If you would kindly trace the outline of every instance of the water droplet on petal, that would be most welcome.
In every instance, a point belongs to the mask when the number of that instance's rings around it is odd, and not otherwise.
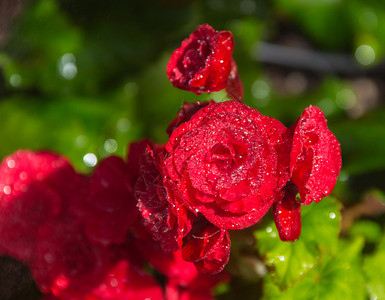
[[[23,171],[24,172],[21,172],[19,176],[21,180],[25,180],[29,177],[28,176],[27,172]]]
[[[118,285],[118,280],[116,278],[112,278],[110,281],[111,288],[112,287],[117,287]]]
[[[7,166],[12,169],[13,168],[15,167],[15,161],[13,159],[9,159],[7,162]]]
[[[10,186],[9,185],[5,185],[7,186],[4,186],[3,190],[4,194],[9,195],[10,194],[12,190]]]

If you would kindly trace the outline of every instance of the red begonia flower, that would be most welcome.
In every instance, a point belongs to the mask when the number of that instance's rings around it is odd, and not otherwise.
[[[318,202],[324,197],[330,194],[336,183],[337,178],[341,168],[341,152],[340,145],[333,133],[328,129],[325,117],[321,110],[315,106],[308,106],[304,111],[298,120],[289,130],[292,137],[292,143],[290,157],[290,163],[291,181],[299,188],[300,200],[302,204],[309,204],[314,201]]]
[[[286,128],[277,120],[261,115],[258,111],[236,101],[228,101],[220,103],[211,103],[194,114],[190,120],[182,124],[174,130],[166,146],[167,156],[164,163],[167,171],[165,175],[179,192],[176,197],[194,213],[202,213],[209,222],[222,229],[241,229],[252,225],[259,221],[266,213],[274,201],[275,195],[284,185],[288,179],[285,165],[279,162],[279,145],[282,141],[282,135]]]
[[[186,242],[183,246],[182,251],[182,255],[185,260],[190,261],[194,263],[199,272],[213,274],[222,271],[229,259],[230,253],[230,239],[228,231],[219,228],[209,223],[202,226],[205,226],[198,231],[191,231]]]
[[[162,158],[164,155],[164,148],[153,144],[149,144],[142,158],[142,162],[136,186],[136,195],[138,202],[138,206],[143,218],[143,224],[155,240],[159,242],[163,250],[172,252],[181,248],[183,237],[190,231],[192,224],[192,219],[194,215],[176,201],[174,201],[175,197],[172,195],[173,191],[168,185],[163,183],[163,175],[161,167],[163,163]]]
[[[71,194],[77,192],[78,176],[66,159],[55,154],[43,152],[37,153],[26,150],[19,150],[3,160],[0,166],[0,247],[5,253],[28,263],[31,259],[37,233],[41,226],[61,214],[64,203],[68,201]]]
[[[88,192],[83,199],[79,199],[78,203],[73,203],[73,212],[78,218],[84,229],[85,233],[90,241],[106,246],[112,244],[120,244],[124,242],[129,228],[136,220],[139,214],[132,184],[132,180],[127,165],[122,158],[115,156],[110,156],[100,161],[89,180],[88,188]]]
[[[281,190],[276,202],[273,205],[273,213],[275,224],[278,230],[279,236],[282,241],[293,241],[299,238],[301,230],[301,206],[296,200],[296,196],[298,192],[298,188],[293,184],[290,181],[285,188]]]
[[[277,194],[276,201],[273,206],[274,218],[281,240],[286,241],[293,241],[299,237],[301,229],[300,204],[309,204],[314,201],[318,202],[330,193],[334,187],[341,168],[341,152],[339,143],[331,131],[327,127],[325,116],[320,109],[314,106],[311,106],[305,109],[303,113],[294,125],[290,127],[284,139],[284,143],[281,149],[284,153],[290,151],[289,161],[291,178],[286,187]],[[299,203],[296,198],[298,191],[300,196]]]
[[[109,254],[107,248],[90,244],[86,237],[71,217],[63,217],[44,224],[40,229],[37,238],[33,261],[31,264],[31,272],[40,290],[44,293],[51,293],[58,297],[73,299],[81,299],[82,295],[87,294],[101,282],[110,262]]]
[[[223,90],[227,85],[227,81],[231,68],[232,53],[234,46],[233,35],[228,31],[215,31],[209,24],[204,24],[199,26],[189,37],[183,41],[181,47],[177,48],[171,56],[167,66],[167,74],[170,80],[175,87],[193,92],[197,94],[213,92]]]

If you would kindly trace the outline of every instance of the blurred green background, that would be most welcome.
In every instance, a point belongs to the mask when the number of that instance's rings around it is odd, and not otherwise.
[[[147,137],[163,144],[168,139],[165,130],[184,101],[215,99],[219,101],[225,100],[226,94],[222,92],[199,96],[173,88],[164,71],[170,54],[199,24],[208,23],[218,30],[232,30],[236,43],[234,55],[244,85],[246,104],[290,126],[310,104],[319,106],[327,116],[329,128],[335,133],[342,146],[343,168],[333,194],[320,204],[304,208],[304,231],[296,244],[278,242],[270,217],[248,233],[248,238],[237,238],[245,233],[234,233],[232,257],[228,270],[233,274],[233,281],[217,289],[218,299],[233,299],[234,295],[243,299],[371,299],[385,299],[385,236],[384,232],[385,192],[385,2],[381,0],[203,0],[192,1],[182,0],[103,1],[47,0],[24,1],[2,0],[0,4],[0,159],[20,148],[52,150],[67,156],[79,171],[88,173],[101,158],[111,154],[126,155],[128,142]]]

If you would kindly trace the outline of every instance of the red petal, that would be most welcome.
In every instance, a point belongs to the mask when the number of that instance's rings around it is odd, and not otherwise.
[[[302,204],[309,204],[313,201],[318,202],[330,193],[334,187],[341,168],[341,153],[340,146],[336,138],[327,126],[327,122],[324,115],[320,109],[314,106],[308,106],[296,123],[289,129],[292,134],[292,147],[290,157],[291,180],[299,189]]]
[[[279,236],[282,241],[293,241],[299,238],[301,230],[301,206],[296,200],[296,196],[298,192],[298,188],[291,183],[287,183],[289,184],[282,190],[280,195],[276,202],[273,205],[273,211],[274,219],[276,226],[278,230]]]
[[[142,300],[144,299],[163,300],[163,292],[161,286],[150,276],[141,270],[135,267],[127,260],[121,260],[106,272],[103,282],[100,283],[98,287],[91,292],[89,296],[95,296],[95,299],[119,299]]]
[[[175,251],[179,249],[182,244],[183,237],[190,231],[192,224],[192,220],[193,214],[175,200],[173,194],[173,187],[168,185],[167,181],[163,182],[162,165],[163,148],[152,144],[148,146],[142,161],[142,165],[139,178],[136,185],[136,196],[138,200],[138,205],[143,217],[143,224],[155,240],[159,242],[163,250],[168,251]]]
[[[226,230],[222,230],[212,224],[208,224],[200,231],[196,233],[190,233],[190,238],[185,244],[182,249],[182,255],[185,260],[194,262],[198,270],[203,273],[216,273],[222,271],[229,259],[230,251],[230,241],[229,234]]]
[[[177,117],[171,122],[166,131],[168,135],[171,135],[174,130],[180,125],[190,120],[191,118],[197,111],[214,101],[212,99],[211,101],[207,101],[201,102],[198,101],[194,103],[184,103],[182,107],[178,112]]]
[[[196,267],[199,272],[204,273],[213,274],[221,272],[229,261],[230,253],[230,239],[228,231],[222,229],[220,241],[205,258],[201,260],[194,263]]]
[[[105,246],[114,243],[122,243],[125,239],[129,228],[137,219],[139,215],[139,211],[136,207],[137,203],[133,193],[132,180],[126,164],[121,157],[111,156],[102,160],[96,168],[89,181],[89,191],[86,199],[81,199],[81,203],[74,203],[73,211],[78,216],[88,238],[94,242]]]
[[[65,158],[55,154],[46,152],[40,152],[36,153],[28,150],[20,150],[4,159],[0,165],[0,246],[5,253],[23,261],[28,262],[31,258],[36,237],[38,231],[41,226],[61,214],[63,210],[63,205],[75,197],[78,192],[77,184],[80,177]]]
[[[57,296],[71,299],[71,297],[76,299],[80,295],[86,293],[96,286],[103,277],[106,270],[110,265],[109,254],[107,248],[95,246],[91,245],[73,219],[69,218],[62,218],[46,224],[40,228],[36,244],[33,262],[31,264],[31,271],[41,291],[46,292],[51,292]]]
[[[228,98],[242,103],[243,101],[244,94],[244,90],[242,82],[239,75],[236,63],[234,59],[232,59],[231,64],[231,70],[227,80],[227,85],[226,90]]]

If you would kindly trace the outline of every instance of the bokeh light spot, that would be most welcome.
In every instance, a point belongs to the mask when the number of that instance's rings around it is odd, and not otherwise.
[[[96,155],[93,153],[88,153],[84,155],[83,160],[84,164],[89,167],[94,167],[97,163],[98,160],[97,159]]]
[[[367,45],[361,45],[356,49],[355,56],[358,62],[363,65],[368,65],[374,62],[376,55],[374,50],[371,46]]]
[[[118,146],[117,142],[113,139],[107,139],[104,144],[104,148],[106,152],[111,153],[115,152],[117,150]]]

